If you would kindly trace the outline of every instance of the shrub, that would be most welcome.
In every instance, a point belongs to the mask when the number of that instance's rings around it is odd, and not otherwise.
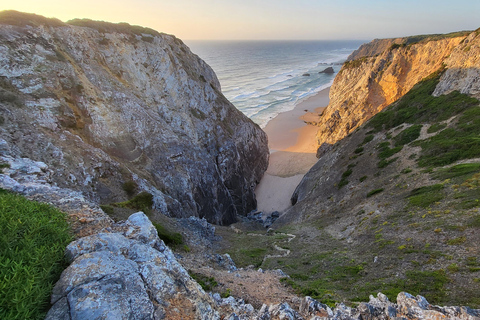
[[[136,191],[138,187],[138,186],[136,182],[132,180],[127,180],[129,181],[124,182],[122,186],[123,190],[127,193],[128,196],[133,196],[133,193],[134,195]]]
[[[418,125],[414,125],[404,130],[395,137],[395,146],[402,146],[411,142],[417,139],[420,135],[421,130],[423,125],[419,124]]]
[[[462,237],[458,237],[453,239],[448,240],[447,243],[449,245],[459,245],[464,243],[465,241],[466,243],[466,237],[464,236],[460,236]]]
[[[411,205],[416,206],[423,207],[425,208],[436,202],[441,201],[444,197],[443,193],[444,185],[442,184],[436,184],[434,185],[421,187],[416,189],[412,190],[408,199]]]
[[[0,190],[0,312],[0,319],[44,319],[45,315],[48,310],[51,291],[65,266],[64,253],[66,246],[72,239],[66,219],[65,214],[48,205],[30,201],[21,196],[16,195]]]
[[[149,213],[151,212],[151,208],[153,205],[153,195],[145,191],[143,191],[128,201],[113,204],[113,205],[121,207],[132,208],[130,209],[140,210],[148,214]]]
[[[153,224],[157,230],[157,231],[159,238],[163,240],[166,245],[173,246],[182,245],[184,242],[183,237],[180,233],[172,232],[168,230],[162,225],[158,223],[153,223]]]
[[[193,272],[194,271],[189,270],[188,272],[191,277],[201,286],[203,290],[208,291],[212,291],[217,285],[218,287],[218,282],[213,278],[215,277],[209,277],[202,274]]]
[[[378,188],[380,189],[375,189],[370,191],[370,192],[367,193],[367,198],[379,193],[385,190],[382,188]]]

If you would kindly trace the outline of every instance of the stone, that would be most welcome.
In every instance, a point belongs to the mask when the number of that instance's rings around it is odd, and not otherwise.
[[[152,233],[151,224],[145,215],[140,212],[132,215],[120,230],[126,230],[125,232],[101,233],[81,238],[71,243],[67,248],[67,255],[72,262],[55,285],[51,300],[53,306],[47,315],[47,319],[65,318],[70,319],[152,319],[159,316],[167,318],[177,316],[181,318],[218,319],[218,312],[214,310],[215,302],[188,274],[186,270],[180,265],[169,248],[164,246],[162,241]],[[162,243],[163,251],[158,250],[158,243]],[[138,230],[134,234],[131,229],[132,227]]]
[[[333,67],[329,67],[325,68],[322,72],[321,70],[319,73],[330,74],[334,74],[335,71],[334,71]]]

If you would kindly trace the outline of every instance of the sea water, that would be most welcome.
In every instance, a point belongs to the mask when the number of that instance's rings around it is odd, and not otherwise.
[[[210,65],[216,73],[222,87],[223,94],[242,112],[262,127],[270,120],[280,113],[293,109],[297,103],[315,94],[331,85],[335,76],[350,53],[359,47],[365,41],[185,41],[191,50]],[[335,70],[334,74],[318,73],[331,66]]]

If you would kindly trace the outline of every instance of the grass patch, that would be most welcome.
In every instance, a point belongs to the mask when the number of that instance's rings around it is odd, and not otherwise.
[[[422,152],[418,160],[419,166],[444,166],[460,160],[480,157],[480,107],[476,106],[466,110],[458,120],[454,127],[445,129],[434,136],[421,142]]]
[[[447,124],[443,123],[434,123],[427,129],[427,133],[431,134],[441,130],[447,127]]]
[[[128,180],[122,184],[122,189],[126,192],[129,197],[133,196],[137,190],[138,186],[136,182],[132,180]]]
[[[140,210],[147,214],[150,214],[152,206],[153,206],[153,195],[145,191],[143,191],[131,199],[127,201],[113,204],[111,205],[115,206],[134,209],[136,210]]]
[[[48,205],[30,201],[23,197],[0,190],[0,315],[0,319],[43,319],[50,306],[50,296],[53,286],[66,266],[64,258],[64,251],[67,244],[72,240],[66,220],[65,214]]]
[[[183,237],[180,233],[172,232],[171,231],[166,229],[163,225],[154,222],[153,224],[157,230],[157,231],[159,238],[163,240],[166,245],[171,246],[175,246],[182,245],[184,242]]]
[[[408,199],[411,206],[417,206],[425,208],[436,202],[441,201],[444,197],[443,191],[444,185],[442,184],[436,184],[434,185],[417,188],[411,191]]]
[[[380,189],[375,189],[370,191],[370,192],[367,193],[367,198],[382,192],[385,190],[382,188],[378,188]]]
[[[404,130],[400,133],[394,138],[395,146],[398,147],[402,146],[411,142],[417,139],[420,135],[421,130],[423,126],[420,124],[416,125],[414,125]]]
[[[480,172],[480,163],[471,163],[467,164],[461,164],[447,168],[442,168],[437,170],[432,176],[436,179],[441,180],[452,179],[460,177],[464,177],[468,176],[469,177],[475,173]]]
[[[114,214],[114,210],[113,206],[109,205],[100,205],[100,207],[105,213],[109,215],[113,215]]]
[[[263,261],[263,259],[266,254],[268,250],[265,248],[250,248],[246,249],[241,249],[240,252],[243,255],[249,258],[250,258],[251,262],[255,267],[259,267]]]
[[[458,245],[462,244],[466,242],[466,237],[464,236],[460,236],[462,237],[458,237],[453,239],[448,240],[447,243],[449,245]]]
[[[215,277],[209,277],[199,273],[196,273],[190,270],[188,270],[189,275],[201,286],[204,291],[211,291],[216,287],[218,286],[218,282],[213,278]]]
[[[439,304],[446,298],[446,293],[445,286],[450,280],[447,276],[444,270],[428,271],[420,271],[410,270],[412,271],[407,271],[404,279],[399,279],[396,281],[386,285],[380,291],[386,295],[391,301],[395,301],[398,294],[403,291],[407,292],[413,295],[423,295],[429,302]]]
[[[350,166],[349,167],[344,173],[343,173],[340,181],[338,185],[338,187],[339,189],[348,184],[349,182],[347,178],[351,175],[353,171],[352,170]]]

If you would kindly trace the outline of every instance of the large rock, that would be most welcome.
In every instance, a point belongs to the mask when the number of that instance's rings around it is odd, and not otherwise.
[[[178,263],[170,249],[166,247],[158,237],[155,228],[144,214],[140,212],[131,216],[125,224],[119,227],[124,232],[102,233],[82,238],[71,243],[66,250],[67,257],[72,261],[71,265],[65,270],[53,290],[51,301],[53,306],[45,319],[172,319],[176,317],[186,319],[219,319],[219,315],[214,309],[216,303],[188,274],[184,268]]]
[[[256,207],[254,189],[267,167],[268,151],[266,136],[262,130],[240,112],[222,95],[220,85],[212,69],[177,38],[145,28],[88,21],[77,21],[72,25],[38,16],[6,11],[0,18],[0,131],[4,144],[0,155],[15,158],[27,158],[55,169],[51,178],[52,184],[82,192],[88,199],[102,203],[126,201],[126,193],[121,189],[124,182],[134,180],[140,188],[153,194],[155,211],[177,217],[199,216],[213,223],[224,224],[233,222],[237,213],[245,214]]]

